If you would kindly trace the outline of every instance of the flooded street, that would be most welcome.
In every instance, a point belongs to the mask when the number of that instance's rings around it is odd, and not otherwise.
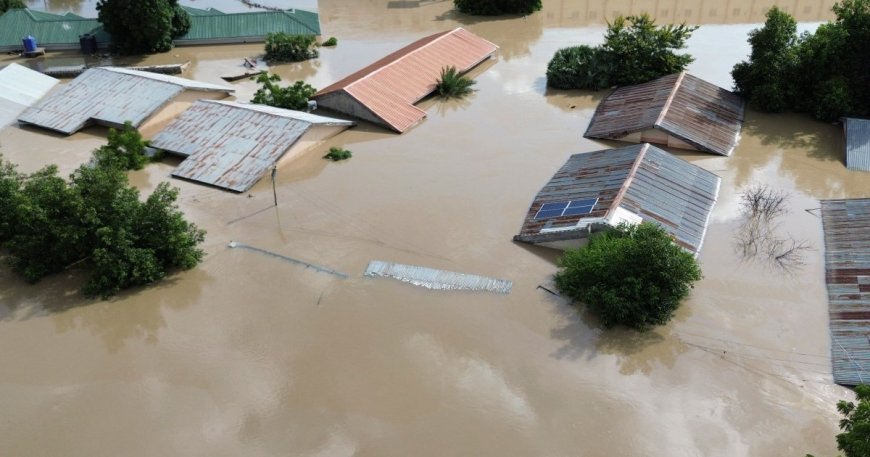
[[[109,301],[89,301],[76,292],[83,278],[75,271],[29,285],[3,267],[0,276],[0,455],[126,456],[183,455],[236,456],[769,456],[836,455],[837,401],[853,394],[832,382],[821,221],[818,216],[819,199],[870,196],[870,179],[843,166],[841,128],[799,116],[747,112],[741,140],[732,157],[674,151],[723,179],[700,259],[704,276],[671,323],[644,334],[621,330],[603,331],[593,318],[536,286],[550,286],[558,251],[513,243],[532,198],[571,154],[621,145],[581,137],[603,93],[546,90],[545,66],[557,48],[602,41],[603,19],[614,16],[623,2],[544,0],[545,10],[526,18],[481,20],[455,15],[450,1],[322,0],[318,4],[324,37],[337,36],[337,48],[322,48],[319,60],[272,68],[287,81],[304,79],[319,89],[424,35],[462,26],[500,46],[496,59],[475,70],[477,92],[462,102],[423,101],[429,118],[401,136],[364,123],[333,138],[277,171],[277,209],[268,177],[242,195],[168,178],[177,162],[170,159],[131,173],[131,181],[147,193],[166,179],[182,189],[180,203],[188,218],[208,231],[203,264],[152,287],[131,291]],[[749,53],[746,36],[771,4],[732,0],[725,9],[717,2],[631,2],[635,9],[657,10],[664,19],[704,24],[689,41],[693,75],[730,89],[730,68]],[[734,238],[741,225],[740,193],[760,183],[789,195],[777,232],[808,244],[802,263],[789,271],[738,255]],[[68,138],[12,125],[0,131],[0,152],[27,172],[55,162],[67,175],[105,141],[106,129],[89,128]],[[432,291],[361,273],[373,258],[513,280],[510,295]],[[262,53],[262,44],[178,49],[146,62],[193,61],[187,77],[214,83],[241,67],[241,58]],[[833,1],[783,2],[807,30],[828,19]],[[226,247],[233,240],[350,274],[343,280],[254,252]],[[353,158],[337,164],[320,158],[330,146],[338,145],[353,151]],[[48,2],[49,10],[91,9],[94,1]],[[238,100],[250,100],[255,82],[234,82]]]

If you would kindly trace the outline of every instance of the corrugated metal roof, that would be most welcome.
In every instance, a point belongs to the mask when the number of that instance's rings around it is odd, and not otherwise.
[[[340,91],[370,111],[388,127],[401,133],[424,118],[426,112],[412,105],[433,92],[441,71],[444,67],[455,66],[461,73],[469,70],[493,54],[499,47],[461,28],[457,28],[451,31],[435,34],[417,41],[319,91],[313,98],[323,105],[341,112],[347,112],[335,106],[324,104],[321,97]]]
[[[320,35],[319,17],[317,13],[298,9],[282,11],[269,11],[238,13],[224,13],[218,10],[184,7],[190,15],[191,27],[187,34],[174,42],[178,45],[223,42],[249,41],[262,41],[268,32],[284,32],[292,34]],[[49,50],[60,49],[79,49],[79,36],[87,33],[96,36],[98,44],[102,47],[111,42],[111,37],[105,32],[97,19],[80,17],[71,13],[61,15],[26,9],[14,9],[0,16],[0,50],[23,49],[22,38],[28,35],[35,36],[39,45]]]
[[[575,154],[568,160],[536,196],[529,209],[520,233],[514,239],[533,243],[584,238],[589,235],[589,229],[582,222],[593,220],[598,224],[605,224],[614,215],[616,207],[638,216],[644,221],[655,222],[675,237],[676,244],[696,254],[701,248],[710,214],[717,198],[720,178],[712,173],[648,144],[639,144],[616,149]],[[585,200],[597,198],[597,203],[589,214],[550,218],[535,220],[539,210],[545,203]],[[561,231],[547,231],[554,228],[566,229]]]
[[[693,146],[699,150],[729,156],[737,143],[744,118],[744,100],[735,94],[684,72],[667,76],[645,83],[616,89],[600,103],[584,135],[590,138],[619,139],[629,134],[657,128]]]
[[[351,126],[353,122],[313,115],[306,113],[264,106],[221,101],[199,100],[152,139],[151,146],[187,157],[172,173],[172,175],[239,192],[245,191],[255,184],[311,127],[316,125]]]
[[[870,171],[870,120],[854,118],[844,118],[843,122],[845,138],[846,165],[848,169],[864,171]]]
[[[14,63],[0,69],[0,128],[12,123],[20,113],[40,99],[54,87],[59,81],[56,79]]]
[[[828,292],[830,326],[832,342],[831,349],[833,376],[837,384],[851,386],[870,382],[870,199],[821,200],[821,212],[825,243],[826,280]]]
[[[177,95],[185,90],[234,92],[233,88],[189,80],[172,76],[119,68],[101,67],[89,69],[56,92],[25,111],[19,118],[20,123],[35,125],[70,135],[92,122],[113,126],[120,126],[129,120],[134,126],[138,126]]]

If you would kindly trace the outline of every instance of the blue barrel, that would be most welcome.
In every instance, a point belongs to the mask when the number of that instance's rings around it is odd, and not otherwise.
[[[37,48],[37,43],[36,38],[31,35],[26,36],[28,37],[23,38],[23,42],[25,50],[25,52],[30,53],[36,52]]]

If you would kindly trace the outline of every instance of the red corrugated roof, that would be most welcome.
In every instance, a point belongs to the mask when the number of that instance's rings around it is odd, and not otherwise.
[[[457,28],[451,31],[435,34],[417,41],[397,51],[321,90],[313,98],[339,91],[343,91],[371,111],[393,129],[402,132],[418,122],[427,114],[412,105],[432,92],[443,67],[455,66],[460,72],[468,71],[494,53],[498,46],[461,28]]]

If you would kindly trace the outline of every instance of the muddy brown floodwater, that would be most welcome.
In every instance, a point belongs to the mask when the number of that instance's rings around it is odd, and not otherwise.
[[[429,119],[402,136],[364,125],[341,134],[278,172],[276,209],[268,178],[241,196],[171,179],[181,190],[181,208],[208,233],[202,266],[108,301],[88,301],[75,292],[82,276],[75,271],[30,285],[0,268],[0,446],[2,455],[125,456],[184,455],[235,456],[570,456],[733,456],[834,455],[838,416],[833,404],[851,393],[832,383],[820,219],[812,211],[822,198],[870,196],[870,179],[844,168],[838,128],[800,116],[748,113],[741,142],[731,158],[679,152],[682,157],[722,176],[722,187],[700,259],[705,274],[671,323],[645,334],[601,330],[594,319],[536,287],[551,281],[557,252],[512,243],[533,196],[570,154],[617,145],[588,140],[581,136],[602,93],[547,91],[544,78],[546,63],[558,47],[601,40],[602,22],[626,2],[545,1],[545,11],[527,18],[472,20],[455,15],[448,1],[321,0],[324,36],[338,36],[338,48],[323,49],[320,60],[273,69],[289,80],[303,78],[320,88],[418,37],[462,25],[501,46],[498,58],[477,72],[477,92],[464,102],[424,101]],[[634,10],[646,8],[666,19],[705,23],[690,41],[693,74],[730,88],[729,68],[747,54],[746,35],[772,2],[730,1],[724,9],[719,2],[632,2]],[[803,263],[787,272],[737,254],[734,237],[741,225],[739,193],[760,182],[790,195],[778,231],[808,244]],[[28,172],[54,162],[66,173],[85,161],[107,132],[95,127],[67,138],[10,125],[0,133],[0,151]],[[511,295],[435,292],[361,274],[371,258],[513,279]],[[194,60],[190,77],[212,82],[261,49],[260,45],[178,49],[147,61]],[[226,248],[230,239],[348,272],[351,279],[341,280],[246,250]],[[804,22],[828,20],[831,1],[780,2]],[[146,193],[166,179],[174,164],[168,161],[131,174],[132,181]],[[355,153],[350,161],[330,164],[319,157],[331,145],[343,145]],[[248,100],[256,87],[248,80],[237,84],[239,100]]]

